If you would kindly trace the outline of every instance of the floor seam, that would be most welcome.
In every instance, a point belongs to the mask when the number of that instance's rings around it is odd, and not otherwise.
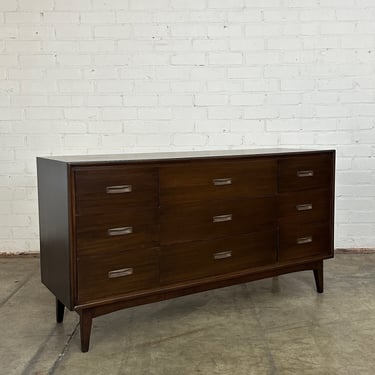
[[[35,273],[36,269],[33,270],[33,271],[29,273],[23,281],[19,283],[15,289],[6,297],[1,301],[0,302],[0,308],[6,304],[24,285],[30,280],[34,273]]]
[[[269,347],[265,332],[265,330],[262,325],[257,312],[256,305],[248,288],[248,284],[243,284],[245,285],[245,289],[251,302],[253,306],[255,318],[258,322],[260,329],[260,331],[263,337],[262,338],[265,346],[266,352],[270,366],[271,366],[271,375],[275,375],[279,374],[279,372],[276,366],[273,356]]]
[[[51,367],[48,372],[48,375],[53,375],[58,367],[60,365],[59,364],[65,355],[73,338],[77,331],[80,323],[78,322],[74,328],[72,332],[68,337],[68,339],[65,344],[62,350],[58,355],[55,361]]]

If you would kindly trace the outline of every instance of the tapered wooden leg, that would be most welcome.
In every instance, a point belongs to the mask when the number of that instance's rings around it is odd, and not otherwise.
[[[59,323],[63,322],[65,306],[64,305],[61,301],[56,298],[56,319],[57,323]]]
[[[86,353],[89,349],[90,337],[91,333],[92,321],[92,314],[90,310],[82,310],[79,312],[80,316],[80,331],[81,347],[81,351]]]
[[[316,286],[317,292],[319,293],[323,293],[323,261],[321,261],[317,263],[317,267],[313,269]]]

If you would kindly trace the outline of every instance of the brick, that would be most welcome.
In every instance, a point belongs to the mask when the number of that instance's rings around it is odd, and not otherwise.
[[[209,53],[209,63],[215,65],[237,65],[242,64],[243,60],[243,57],[241,53],[236,53],[232,52],[234,53]]]
[[[124,106],[135,107],[153,107],[157,105],[158,100],[158,96],[154,95],[127,95],[123,96],[123,104]]]
[[[138,118],[142,120],[142,119],[147,120],[153,119],[158,120],[166,120],[171,119],[172,115],[172,112],[170,108],[141,108],[139,109],[138,110]]]
[[[212,94],[201,94],[195,96],[195,100],[194,101],[195,105],[200,106],[216,106],[227,105],[228,103],[228,96],[226,95]]]
[[[173,144],[178,146],[191,145],[202,146],[208,143],[208,136],[204,134],[190,133],[192,134],[178,134],[174,135],[173,140]]]
[[[20,54],[19,59],[20,65],[23,66],[28,66],[35,67],[44,66],[48,67],[49,66],[54,66],[56,62],[56,56],[51,54],[38,54],[28,55]]]
[[[176,54],[171,57],[171,61],[172,65],[204,65],[206,60],[205,55],[202,53],[182,53],[180,54]]]
[[[92,9],[91,4],[91,0],[78,0],[80,1],[72,0],[55,0],[55,10],[60,11],[87,11]]]
[[[39,41],[21,41],[7,40],[5,46],[6,44],[6,52],[10,53],[17,52],[30,52],[28,53],[36,52],[40,52],[41,50],[41,42]]]
[[[66,24],[58,24],[60,25],[56,25],[56,37],[61,40],[62,39],[71,39],[75,40],[80,39],[91,39],[92,37],[92,31],[91,26],[87,25],[82,25],[76,24],[78,25]]]
[[[119,10],[128,9],[129,5],[128,4],[128,0],[93,0],[93,9],[96,10]]]
[[[43,22],[55,25],[56,24],[78,24],[80,21],[80,16],[78,12],[66,11],[68,12],[43,12]],[[83,15],[88,13],[84,13],[83,12],[82,17]]]
[[[70,53],[74,51],[77,52],[79,51],[79,45],[77,41],[45,41],[43,42],[42,43],[42,50],[46,52],[47,53],[56,52],[63,53],[61,52]]]
[[[57,62],[59,65],[68,66],[84,66],[91,65],[91,56],[87,54],[62,54],[57,56]]]
[[[137,114],[137,109],[133,108],[104,108],[102,114],[104,120],[122,120],[135,119],[138,117]]]
[[[26,117],[27,119],[36,120],[40,120],[38,119],[44,120],[44,119],[48,120],[53,120],[62,119],[63,117],[63,113],[62,109],[58,108],[39,107],[41,108],[32,108],[26,109]]]
[[[160,94],[159,97],[159,105],[162,106],[184,106],[191,107],[193,104],[193,96],[191,95],[180,95],[164,94]]]
[[[207,0],[192,0],[188,1],[184,0],[171,0],[171,4],[172,8],[177,9],[195,10],[198,9],[205,9],[207,5]]]
[[[148,0],[130,0],[130,9],[135,9],[133,10],[141,9],[139,10],[159,9],[163,9],[168,8],[169,0],[154,0],[151,2]]]
[[[59,91],[63,93],[84,93],[93,92],[94,90],[94,83],[83,79],[81,80],[63,80],[59,81],[58,86],[59,84]]]
[[[105,107],[122,106],[122,97],[119,95],[115,96],[115,95],[91,95],[87,97],[87,104],[90,108],[90,106],[97,107]]]
[[[25,0],[18,0],[19,9],[23,11],[33,10],[36,11],[41,11],[52,10],[54,6],[54,1],[52,0],[31,0],[33,1]],[[1,5],[0,8],[1,10]]]
[[[1,0],[0,5],[0,11],[15,11],[17,8],[17,0]]]
[[[137,138],[136,144],[141,147],[146,146],[169,146],[171,143],[171,135],[167,134],[141,134],[143,135],[138,135]]]
[[[124,39],[129,38],[130,34],[130,25],[113,25],[109,26],[96,26],[94,29],[94,36],[97,38],[118,39]]]
[[[238,8],[242,9],[244,6],[244,0],[208,0],[208,8],[218,8],[233,9]]]

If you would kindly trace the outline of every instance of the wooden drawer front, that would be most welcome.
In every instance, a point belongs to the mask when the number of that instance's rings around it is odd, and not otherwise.
[[[300,157],[295,157],[279,160],[279,192],[284,192],[296,190],[302,190],[316,188],[328,188],[331,182],[332,160],[332,154],[324,154],[320,155],[316,155]]]
[[[123,166],[109,166],[107,167],[100,167],[79,169],[75,173],[76,211],[77,215],[85,214],[108,213],[116,211],[121,211],[124,207],[135,206],[157,206],[158,202],[158,175],[156,169],[148,168],[138,168]]]
[[[328,220],[330,216],[330,190],[311,190],[307,191],[302,191],[290,193],[285,193],[278,196],[278,211],[279,219],[284,222],[323,222]]]
[[[282,261],[320,255],[322,256],[331,254],[330,233],[329,224],[299,224],[289,223],[280,225],[279,240],[279,261]]]
[[[137,249],[125,252],[120,252],[110,251],[106,255],[83,256],[77,258],[78,303],[82,303],[103,298],[107,299],[113,296],[124,294],[138,290],[153,288],[159,286],[158,255],[158,249]]]
[[[157,225],[158,214],[157,209],[146,209],[128,208],[121,214],[108,215],[80,216],[76,218],[77,236],[77,246],[78,252],[84,249],[97,249],[98,252],[101,252],[103,248],[114,247],[123,249],[141,245],[149,244],[158,239],[158,223]]]
[[[211,201],[200,204],[188,204],[177,206],[173,206],[161,209],[160,223],[161,223],[160,238],[161,244],[168,244],[178,242],[183,242],[197,240],[202,240],[248,233],[258,231],[265,226],[271,226],[275,221],[276,216],[275,203],[275,198],[269,197],[238,201]]]
[[[160,168],[160,202],[162,206],[169,204],[185,202],[204,201],[210,199],[233,199],[243,197],[255,197],[271,195],[276,191],[276,161],[270,159],[266,160],[225,161],[207,162],[194,162],[190,164],[182,164],[164,167]]]
[[[263,265],[276,263],[276,237],[275,232],[269,231],[242,236],[234,237],[230,237],[218,240],[192,242],[162,247],[160,261],[160,276],[161,284],[168,284],[232,272]]]

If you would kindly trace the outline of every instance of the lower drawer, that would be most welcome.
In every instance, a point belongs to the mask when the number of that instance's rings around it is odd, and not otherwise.
[[[279,253],[278,260],[283,261],[300,258],[322,255],[322,256],[331,254],[330,228],[328,224],[317,223],[313,224],[289,223],[287,224],[281,224],[279,228]]]
[[[176,245],[164,246],[161,249],[160,262],[160,276],[161,284],[168,284],[232,272],[273,263],[276,261],[276,233],[272,230],[263,232],[234,237],[229,237],[218,240],[189,242]]]
[[[77,262],[78,302],[82,303],[103,298],[107,299],[113,296],[119,295],[139,290],[147,289],[158,286],[159,282],[158,259],[158,248],[152,248],[150,249],[138,249],[122,251],[109,251],[105,254],[98,255],[82,256],[78,257]]]

